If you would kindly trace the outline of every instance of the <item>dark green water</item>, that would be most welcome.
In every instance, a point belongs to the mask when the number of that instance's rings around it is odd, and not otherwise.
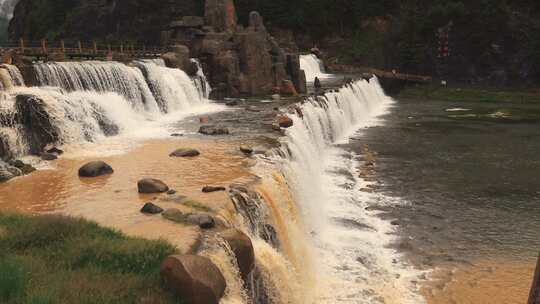
[[[386,194],[400,198],[404,201],[404,205],[385,209],[388,217],[397,219],[403,241],[400,245],[400,249],[407,252],[420,267],[430,268],[443,263],[471,263],[476,259],[504,258],[531,261],[537,257],[540,247],[540,104],[501,104],[477,103],[471,104],[431,101],[401,100],[384,119],[385,125],[365,131],[360,143],[379,153],[377,167],[378,179],[384,183],[381,189]],[[473,111],[445,111],[451,108],[467,108]]]

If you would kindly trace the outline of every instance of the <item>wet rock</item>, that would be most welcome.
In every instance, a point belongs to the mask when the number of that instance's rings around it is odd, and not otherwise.
[[[178,133],[177,133],[173,133],[172,132],[171,137],[181,137],[185,135]]]
[[[7,167],[0,165],[0,183],[8,181],[16,177],[16,176],[9,171]]]
[[[168,190],[170,191],[167,191],[168,196],[169,195],[173,195],[177,193],[177,191],[172,189]]]
[[[141,211],[142,213],[151,214],[158,214],[163,212],[164,210],[160,207],[152,203],[147,203],[142,207]]]
[[[238,105],[238,101],[234,100],[233,101],[229,101],[225,104],[228,106],[236,106]]]
[[[226,188],[224,187],[205,186],[202,190],[202,192],[207,193],[217,192],[222,191],[226,191]]]
[[[173,152],[168,156],[173,157],[195,157],[200,155],[200,153],[198,150],[194,149],[187,149],[181,148],[183,149],[178,149]]]
[[[400,226],[400,222],[397,220],[393,220],[392,222],[391,220],[391,225],[396,226]]]
[[[147,178],[140,180],[137,185],[139,193],[162,193],[166,192],[170,189],[169,188],[163,181],[156,179],[148,178]]]
[[[170,208],[170,209],[165,210],[162,214],[163,217],[168,220],[178,223],[186,223],[186,216],[183,212],[178,209],[174,208]]]
[[[292,81],[290,80],[283,80],[282,83],[281,88],[281,92],[283,95],[290,96],[298,96],[298,93]]]
[[[245,145],[241,145],[239,148],[242,153],[249,155],[253,154],[254,151],[252,147]]]
[[[293,126],[294,125],[294,121],[289,117],[285,115],[280,115],[282,116],[278,116],[278,123],[280,128],[289,128]]]
[[[210,117],[206,116],[205,117],[201,117],[199,118],[199,122],[202,124],[208,124],[210,121]]]
[[[211,229],[215,227],[216,223],[214,219],[211,215],[203,213],[194,213],[196,214],[191,214],[187,215],[186,222],[190,224],[199,226],[202,229]]]
[[[104,175],[106,175],[114,173],[114,171],[112,167],[106,163],[102,161],[94,161],[86,164],[80,168],[78,173],[80,177],[96,177]]]
[[[166,288],[172,292],[185,303],[196,304],[218,304],[225,293],[226,286],[226,281],[223,275],[217,266],[209,259],[205,257],[193,255],[177,255],[167,257],[161,266],[160,273],[162,281]]]
[[[178,44],[176,45],[170,46],[170,51],[162,55],[162,59],[164,60],[167,67],[172,68],[176,68],[184,70],[188,70],[191,64],[190,50],[187,46]]]
[[[252,112],[261,112],[262,110],[255,106],[248,106],[246,109],[247,111]]]
[[[54,154],[48,153],[41,153],[40,158],[45,161],[50,161],[58,159],[58,156]]]
[[[29,145],[30,151],[32,154],[39,155],[47,145],[52,144],[58,141],[60,132],[59,128],[55,124],[56,120],[48,113],[46,103],[41,99],[32,95],[17,95],[15,104],[17,111],[20,115],[19,119],[24,128],[26,139]]]
[[[201,126],[198,132],[204,135],[214,136],[219,135],[226,135],[230,134],[230,132],[228,128],[224,127],[219,127],[211,125],[207,125],[205,126]]]
[[[36,171],[36,168],[29,164],[27,164],[20,160],[13,160],[9,162],[10,165],[17,168],[21,170],[23,175],[27,175]]]
[[[251,239],[245,234],[243,232],[236,229],[230,229],[220,233],[220,236],[226,241],[236,257],[240,272],[245,282],[251,272],[254,268],[255,264],[255,255],[253,245]]]
[[[7,169],[10,173],[16,177],[20,176],[24,175],[23,174],[22,170],[18,169],[18,168],[11,166],[10,167],[8,164]]]
[[[65,152],[64,151],[56,147],[54,147],[52,148],[47,150],[46,152],[52,154],[61,155]]]

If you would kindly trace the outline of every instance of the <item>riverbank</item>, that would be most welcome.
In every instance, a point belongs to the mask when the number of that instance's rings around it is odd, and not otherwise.
[[[24,303],[151,303],[178,303],[179,299],[164,290],[160,282],[159,271],[160,264],[168,255],[176,253],[174,246],[163,241],[152,241],[128,237],[117,231],[100,227],[96,224],[85,220],[53,215],[31,216],[0,212],[0,302],[7,304]]]
[[[449,86],[449,87],[437,85],[418,85],[416,86],[408,86],[399,92],[396,98],[401,99],[432,100],[455,102],[489,102],[494,103],[501,102],[524,103],[540,103],[540,89],[504,88],[488,87],[462,86]]]

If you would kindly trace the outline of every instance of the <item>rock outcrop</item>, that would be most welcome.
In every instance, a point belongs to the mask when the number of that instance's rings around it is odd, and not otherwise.
[[[178,255],[176,256],[170,256],[162,263],[160,272],[162,280],[165,286],[182,300],[185,304],[218,304],[223,296],[227,285],[224,276],[216,265],[209,258],[193,255]]]
[[[234,229],[230,229],[220,233],[221,238],[226,241],[229,246],[235,255],[239,268],[241,275],[245,282],[249,275],[255,267],[255,255],[253,245],[250,238],[244,233],[238,230]]]
[[[50,115],[46,105],[44,101],[33,95],[18,95],[16,98],[16,105],[17,113],[19,113],[19,123],[24,126],[24,130],[30,150],[30,153],[37,155],[41,155],[45,147],[49,144],[58,142],[60,137],[60,131],[54,123],[54,119]]]

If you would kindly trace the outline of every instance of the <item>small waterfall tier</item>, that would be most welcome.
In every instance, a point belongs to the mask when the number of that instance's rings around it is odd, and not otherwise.
[[[326,74],[323,62],[313,54],[308,55],[304,55],[300,56],[300,64],[301,68],[305,73],[307,82],[312,83],[317,76],[319,79],[329,78],[330,74]]]

